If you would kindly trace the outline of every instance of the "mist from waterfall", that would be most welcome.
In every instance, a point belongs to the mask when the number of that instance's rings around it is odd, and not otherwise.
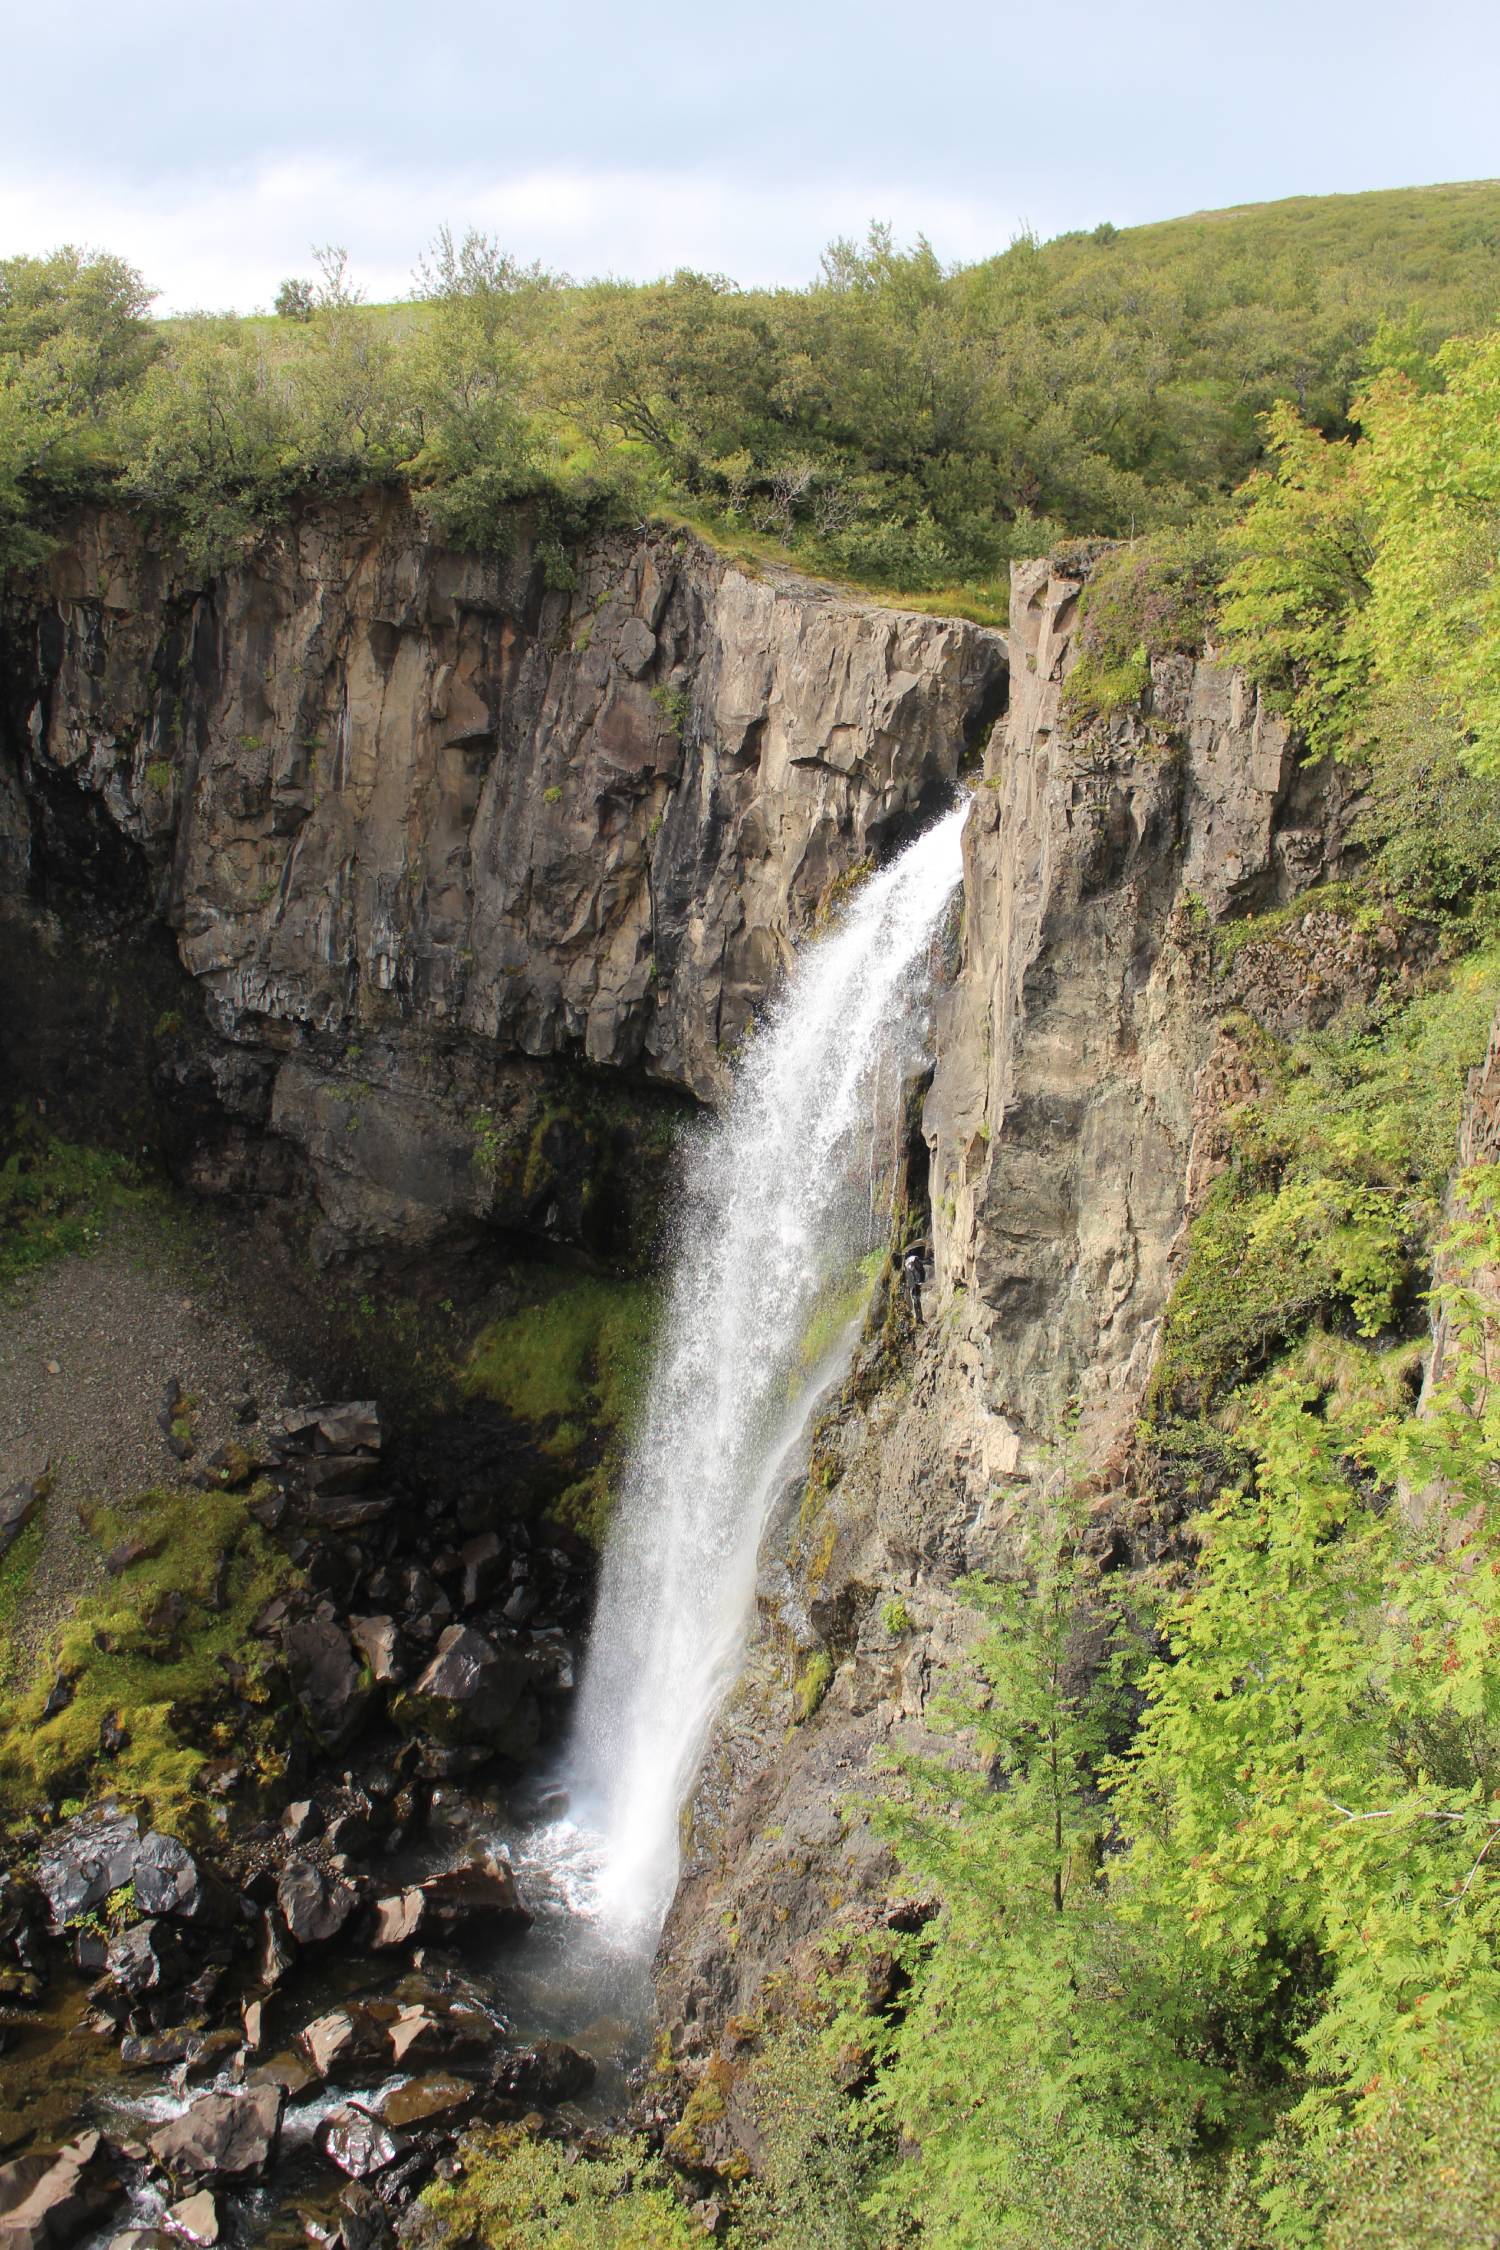
[[[654,1942],[678,1879],[679,1825],[718,1708],[738,1674],[747,1640],[761,1536],[818,1395],[846,1361],[853,1333],[830,1337],[820,1365],[807,1365],[809,1343],[887,1225],[871,1202],[890,1182],[902,1088],[921,1061],[933,940],[961,874],[961,805],[865,884],[831,933],[807,946],[739,1069],[727,1106],[691,1153],[660,1347],[606,1550],[572,1753],[572,1807],[597,1838],[598,1906],[607,1923],[648,1947]]]

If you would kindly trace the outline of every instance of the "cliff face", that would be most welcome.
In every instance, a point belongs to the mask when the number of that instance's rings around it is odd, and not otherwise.
[[[210,583],[190,578],[131,521],[87,518],[6,618],[0,864],[13,933],[91,853],[126,866],[146,911],[166,924],[205,1007],[205,1038],[174,1066],[225,1123],[193,1158],[201,1184],[267,1184],[268,1145],[317,1200],[325,1249],[418,1244],[470,1212],[562,1234],[588,1234],[577,1183],[628,1195],[630,1169],[615,1145],[661,1124],[649,1092],[624,1115],[615,1087],[714,1098],[731,1052],[832,887],[888,848],[942,798],[1005,701],[1006,649],[999,634],[852,601],[789,576],[751,578],[684,535],[603,538],[576,558],[576,587],[551,591],[531,544],[504,561],[436,550],[395,504],[367,502],[312,513]]]
[[[1062,1481],[1088,1480],[1100,1545],[1123,1560],[1147,1533],[1131,1497],[1127,1455],[1189,1216],[1221,1162],[1217,1119],[1250,1089],[1226,1019],[1245,1009],[1283,1032],[1320,1019],[1376,979],[1381,947],[1314,908],[1274,944],[1244,943],[1221,969],[1215,925],[1287,904],[1344,862],[1344,808],[1338,775],[1300,765],[1285,730],[1240,678],[1207,662],[1161,661],[1143,709],[1089,730],[1071,729],[1060,705],[1081,581],[1038,563],[1013,573],[1011,715],[992,743],[968,825],[962,960],[937,1020],[935,1073],[926,1102],[934,1275],[924,1328],[893,1369],[870,1351],[814,1447],[812,1481],[791,1491],[763,1550],[759,1625],[744,1683],[720,1730],[695,1810],[693,1853],[659,1962],[662,2003],[691,2056],[752,2005],[762,1978],[828,1922],[833,1906],[881,1894],[886,1868],[861,1817],[839,1808],[871,1787],[882,1746],[917,1728],[931,1683],[971,1629],[951,1587],[964,1571],[1005,1569],[1015,1527],[1033,1519]],[[794,1685],[821,1651],[834,1671],[816,1715],[799,1720]]]

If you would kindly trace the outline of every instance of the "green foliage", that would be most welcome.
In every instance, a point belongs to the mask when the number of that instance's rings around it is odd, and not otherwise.
[[[659,1300],[653,1284],[587,1277],[568,1281],[552,1295],[486,1327],[476,1341],[461,1381],[469,1394],[491,1398],[532,1429],[543,1452],[556,1463],[561,1481],[556,1511],[595,1539],[602,1538],[653,1344]]]
[[[157,347],[145,315],[152,298],[137,272],[118,258],[65,246],[49,256],[0,259],[0,570],[34,561],[45,551],[47,527],[60,508],[107,492],[118,450],[111,423],[119,403],[139,382]]]
[[[0,1287],[9,1286],[60,1256],[89,1253],[100,1241],[110,1212],[122,1203],[139,1201],[144,1192],[128,1162],[113,1153],[38,1134],[22,1118],[13,1133],[11,1151],[0,1164]]]
[[[1129,230],[1094,229],[1042,244],[1026,235],[980,265],[948,269],[924,239],[902,248],[885,228],[831,246],[806,290],[741,290],[723,276],[683,271],[650,284],[564,284],[477,233],[440,234],[406,305],[363,306],[339,249],[318,253],[320,279],[284,282],[273,321],[181,320],[149,328],[140,280],[118,262],[66,252],[0,267],[22,316],[7,323],[0,278],[0,562],[30,560],[58,503],[118,490],[165,517],[209,568],[310,494],[383,482],[408,492],[443,539],[502,551],[529,527],[554,580],[566,578],[568,544],[591,523],[682,513],[733,547],[994,616],[1010,558],[1047,550],[1068,531],[1124,537],[1176,525],[1230,490],[1261,458],[1260,414],[1284,400],[1332,436],[1344,434],[1360,381],[1418,382],[1443,337],[1480,331],[1500,307],[1495,189],[1479,185],[1288,203]],[[1123,693],[1121,669],[1100,665],[1099,694]]]
[[[794,1720],[800,1724],[809,1720],[822,1704],[833,1677],[833,1662],[827,1650],[818,1648],[810,1657],[797,1676],[793,1689]]]
[[[422,2203],[446,2239],[477,2242],[487,2250],[696,2250],[704,2237],[674,2192],[670,2175],[642,2144],[619,2140],[605,2159],[578,2159],[556,2143],[528,2139],[503,2127],[470,2133],[464,2141],[464,2174],[460,2180],[428,2187]]]
[[[143,1550],[104,1589],[82,1599],[25,1676],[9,1680],[0,1696],[0,1800],[14,1811],[67,1793],[87,1798],[101,1786],[143,1807],[155,1822],[182,1828],[203,1818],[202,1771],[215,1754],[270,1771],[278,1758],[267,1652],[250,1628],[270,1596],[294,1582],[296,1573],[248,1512],[245,1494],[158,1491],[98,1514],[93,1533],[107,1549],[127,1542]],[[124,1746],[107,1758],[100,1748],[101,1726],[114,1717],[125,1726]],[[71,1684],[71,1700],[49,1720],[42,1711],[58,1676]]]
[[[1373,1337],[1395,1320],[1426,1261],[1451,1160],[1466,1071],[1482,1056],[1500,985],[1500,951],[1492,948],[1459,963],[1446,984],[1397,1009],[1381,1008],[1354,1025],[1310,1036],[1284,1052],[1258,1034],[1256,1060],[1271,1089],[1233,1117],[1234,1163],[1215,1184],[1192,1236],[1188,1261],[1170,1304],[1152,1392],[1152,1411],[1200,1414],[1317,1316]]]
[[[1169,528],[1103,556],[1092,568],[1080,600],[1076,663],[1068,676],[1062,700],[1071,715],[1081,720],[1105,716],[1141,700],[1150,685],[1150,658],[1175,652],[1197,653],[1210,633],[1224,560],[1222,535],[1211,523],[1183,529]]]

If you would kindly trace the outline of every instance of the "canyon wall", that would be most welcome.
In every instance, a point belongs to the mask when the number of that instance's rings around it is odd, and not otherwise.
[[[218,576],[194,574],[133,518],[86,516],[6,609],[0,701],[0,879],[13,958],[11,1013],[78,932],[58,903],[71,895],[94,915],[113,887],[135,918],[170,930],[195,1000],[152,1021],[169,1100],[192,1097],[204,1121],[186,1163],[197,1184],[308,1193],[323,1254],[430,1243],[467,1216],[617,1251],[642,1148],[660,1147],[683,1103],[713,1101],[727,1064],[797,943],[854,873],[883,855],[943,800],[1005,703],[1004,637],[964,623],[882,608],[774,571],[750,575],[683,533],[601,537],[574,558],[573,585],[554,587],[522,525],[511,556],[464,556],[431,545],[404,507],[378,497],[310,511]],[[35,1023],[10,1035],[43,1077],[66,1070]]]
[[[1320,908],[1284,911],[1349,862],[1347,784],[1336,769],[1311,767],[1243,678],[1208,661],[1158,660],[1143,705],[1106,722],[1072,725],[1062,703],[1083,572],[1035,562],[1012,573],[1010,718],[991,742],[965,834],[966,880],[960,963],[939,1008],[924,1128],[930,1167],[932,1281],[914,1340],[864,1346],[838,1409],[813,1438],[809,1473],[792,1481],[763,1550],[756,1635],[739,1692],[719,1727],[693,1812],[689,1861],[657,1966],[663,2011],[692,2067],[755,2008],[758,1993],[842,1907],[887,1911],[889,1865],[858,1808],[891,1744],[919,1741],[928,1695],[974,1627],[954,1581],[1014,1561],[1017,1535],[1064,1485],[1086,1493],[1087,1536],[1108,1563],[1136,1559],[1162,1535],[1131,1479],[1131,1443],[1188,1220],[1225,1158],[1220,1119],[1255,1086],[1240,1028],[1249,1017],[1287,1035],[1375,988],[1395,939]]]

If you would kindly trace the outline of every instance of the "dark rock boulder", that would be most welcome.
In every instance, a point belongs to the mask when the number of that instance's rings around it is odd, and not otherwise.
[[[149,2136],[148,2147],[170,2173],[212,2180],[252,2178],[262,2173],[277,2149],[285,2096],[279,2084],[262,2084],[237,2094],[202,2094],[189,2108]]]
[[[387,2033],[398,2012],[394,2002],[352,2002],[311,2021],[297,2035],[296,2045],[316,2075],[324,2079],[346,2073],[351,2067],[384,2066],[388,2054]]]
[[[327,2159],[353,2178],[363,2178],[391,2166],[406,2150],[409,2143],[382,2118],[352,2102],[332,2110],[317,2129],[316,2144]]]
[[[544,2040],[535,2046],[505,2054],[490,2068],[489,2082],[495,2094],[508,2101],[529,2105],[550,2106],[571,2100],[591,2085],[597,2072],[593,2058],[562,2042]]]
[[[343,1631],[329,1619],[313,1618],[300,1619],[287,1626],[282,1637],[283,1654],[296,1698],[318,1743],[327,1751],[338,1751],[354,1738],[367,1715],[372,1691]]]
[[[133,1858],[132,1877],[138,1903],[148,1916],[169,1916],[191,1920],[204,1916],[209,1900],[203,1877],[193,1855],[176,1839],[153,1831],[142,1838]]]
[[[424,1881],[419,1887],[423,1902],[423,1936],[449,1938],[479,1929],[489,1933],[499,1929],[520,1931],[530,1925],[532,1916],[521,1901],[512,1870],[505,1861],[488,1857],[484,1862],[461,1866]]]
[[[538,1720],[527,1661],[512,1648],[499,1648],[469,1625],[450,1625],[440,1635],[433,1658],[401,1701],[400,1718],[445,1744],[485,1747],[523,1756],[537,1740]]]
[[[124,2193],[124,2184],[109,2160],[98,2131],[88,2131],[54,2152],[30,2152],[0,2167],[0,2243],[4,2250],[57,2250],[99,2224]]]
[[[106,1954],[105,1972],[108,1980],[132,2000],[176,1990],[190,1974],[191,1962],[180,1931],[165,1919],[147,1919],[125,1930],[110,1941]]]
[[[139,1834],[138,1822],[132,1814],[103,1817],[82,1815],[55,1831],[41,1850],[38,1861],[38,1883],[48,1907],[54,1933],[86,1913],[131,1879]]]
[[[399,1630],[393,1618],[387,1615],[354,1615],[348,1620],[351,1639],[377,1684],[399,1684],[407,1675]]]
[[[382,2119],[396,2131],[409,2131],[433,2124],[452,2125],[462,2119],[478,2097],[478,2089],[470,2080],[444,2073],[429,2073],[408,2079],[381,2096],[376,2106]]]
[[[324,1868],[304,1856],[287,1860],[277,1881],[277,1904],[288,1933],[299,1945],[323,1943],[336,1936],[359,1905],[359,1893],[337,1868]]]

